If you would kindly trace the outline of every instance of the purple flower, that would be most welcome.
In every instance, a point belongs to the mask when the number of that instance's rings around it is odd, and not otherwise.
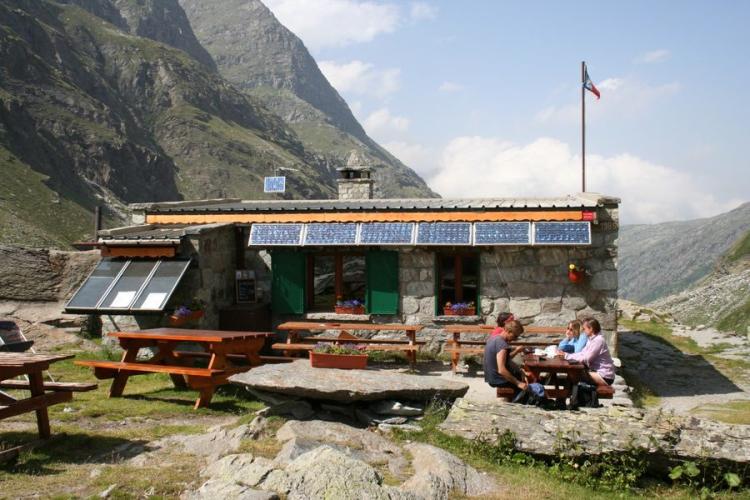
[[[187,307],[183,305],[176,309],[174,315],[180,317],[186,317],[191,315],[192,311]]]

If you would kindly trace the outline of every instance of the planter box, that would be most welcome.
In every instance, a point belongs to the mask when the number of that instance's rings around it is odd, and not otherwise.
[[[353,307],[345,306],[335,306],[334,311],[337,314],[359,314],[357,315],[365,314],[365,310],[364,306],[357,306]]]
[[[454,310],[450,307],[444,307],[443,314],[446,316],[472,316],[476,315],[476,307],[472,307],[458,310]]]
[[[204,316],[204,311],[200,310],[191,312],[188,316],[169,315],[168,321],[170,326],[182,326],[192,321],[196,321]]]
[[[318,353],[310,350],[310,361],[312,367],[321,368],[352,369],[366,369],[368,357],[367,355],[354,355],[336,354]]]

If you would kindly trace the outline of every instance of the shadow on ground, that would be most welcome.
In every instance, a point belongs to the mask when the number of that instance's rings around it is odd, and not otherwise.
[[[674,397],[708,395],[720,395],[744,391],[718,370],[706,359],[701,355],[686,354],[657,336],[638,331],[619,333],[619,353],[624,365],[630,373],[634,374],[659,397]]]

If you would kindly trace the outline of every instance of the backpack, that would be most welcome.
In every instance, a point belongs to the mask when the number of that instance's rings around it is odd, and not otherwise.
[[[570,396],[569,409],[576,410],[581,407],[598,408],[599,404],[597,390],[597,386],[586,382],[579,382],[572,387]]]

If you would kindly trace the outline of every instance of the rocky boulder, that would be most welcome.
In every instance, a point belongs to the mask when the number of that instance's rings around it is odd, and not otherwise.
[[[463,396],[468,390],[469,386],[465,383],[433,377],[429,377],[395,372],[391,370],[368,369],[364,370],[345,370],[313,368],[307,360],[299,360],[291,363],[262,365],[246,372],[229,377],[230,382],[248,387],[252,389],[316,399],[347,402],[360,401],[371,401],[387,399],[427,401],[436,398],[454,399]]]

